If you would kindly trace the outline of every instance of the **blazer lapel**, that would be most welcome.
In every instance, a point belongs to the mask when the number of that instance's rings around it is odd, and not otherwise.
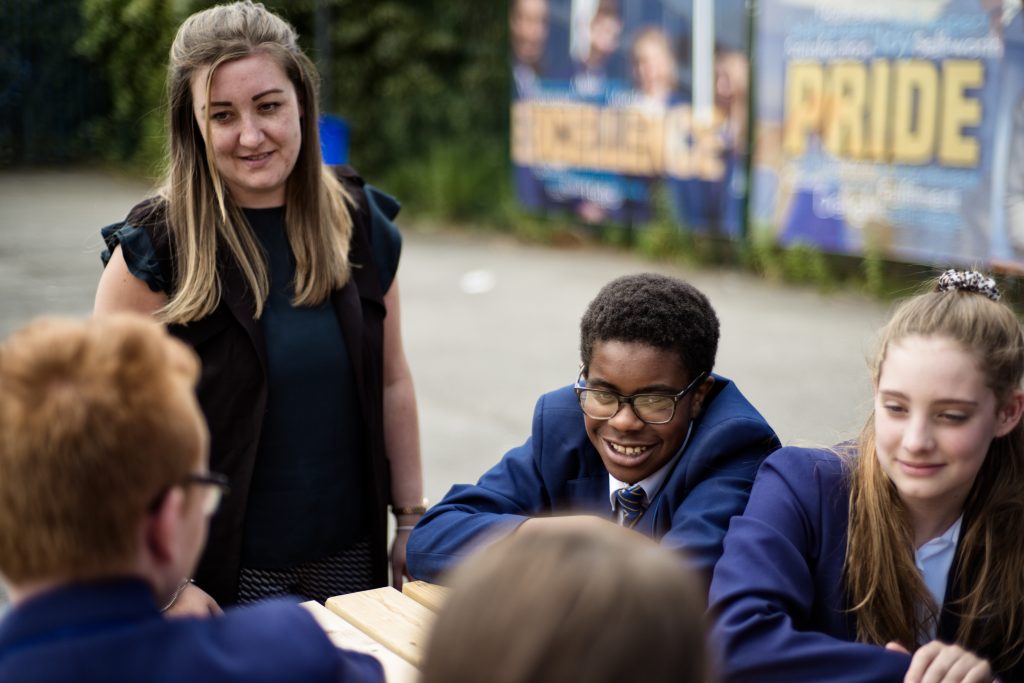
[[[647,509],[637,522],[634,529],[650,537],[658,539],[661,535],[660,531],[667,530],[671,525],[671,513],[670,506],[663,504],[665,488],[664,484],[660,491],[651,502]]]

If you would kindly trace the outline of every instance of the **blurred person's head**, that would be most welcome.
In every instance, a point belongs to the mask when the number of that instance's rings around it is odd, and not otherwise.
[[[716,51],[714,63],[715,93],[715,103],[726,115],[737,105],[745,105],[748,89],[748,61],[746,56],[742,51],[722,49]]]
[[[516,60],[535,69],[539,66],[543,55],[548,34],[548,0],[512,0],[510,16],[510,32],[512,49]]]
[[[641,481],[669,462],[683,444],[692,420],[698,416],[714,381],[710,375],[713,370],[719,337],[719,321],[706,296],[691,285],[676,278],[650,273],[622,276],[604,286],[589,305],[581,320],[581,388],[577,389],[588,435],[609,473],[618,480],[631,484]],[[621,398],[642,395],[628,404]]]
[[[200,366],[193,352],[150,319],[125,314],[82,321],[53,318],[37,320],[9,337],[0,348],[0,570],[15,601],[58,584],[120,576],[139,576],[150,584],[158,601],[165,599],[193,569],[204,541],[210,489],[189,480],[206,472],[208,436],[194,392]]]
[[[591,20],[589,28],[589,38],[590,44],[586,62],[592,66],[604,65],[619,48],[621,31],[623,26],[619,8],[618,0],[600,0]]]
[[[255,296],[258,318],[270,287],[262,249],[240,209],[287,206],[287,234],[296,258],[295,305],[321,304],[333,290],[342,287],[349,277],[348,244],[353,224],[345,205],[347,197],[338,179],[323,167],[319,135],[319,75],[313,63],[301,50],[295,28],[260,4],[246,0],[200,10],[183,21],[170,48],[167,81],[170,157],[162,194],[168,205],[167,221],[177,238],[170,240],[181,275],[167,305],[159,314],[165,322],[185,323],[207,316],[219,302],[220,286],[217,265],[218,247],[232,257]]]
[[[560,683],[577,680],[598,683],[632,680],[648,683],[705,683],[709,678],[704,639],[704,598],[700,581],[686,567],[680,555],[635,532],[594,517],[574,527],[523,529],[477,552],[452,573],[449,596],[434,625],[427,646],[423,669],[423,683],[456,683],[492,680],[504,683]]]
[[[669,38],[664,31],[656,27],[648,27],[641,30],[633,40],[631,55],[635,88],[646,96],[660,100],[667,100],[677,85],[677,72],[676,63]]]

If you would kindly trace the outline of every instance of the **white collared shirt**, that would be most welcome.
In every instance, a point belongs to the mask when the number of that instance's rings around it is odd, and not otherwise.
[[[940,610],[944,603],[949,572],[954,559],[963,517],[962,514],[943,534],[923,544],[915,553],[915,563],[922,575],[924,581]],[[933,623],[928,626],[931,639],[935,637],[937,629],[937,623]]]
[[[644,489],[644,507],[646,508],[657,495],[675,464],[681,456],[689,441],[693,426],[693,421],[691,420],[684,441],[674,456],[660,468],[646,478],[636,483]],[[609,473],[609,498],[612,511],[618,511],[617,518],[618,524],[622,523],[622,512],[617,503],[616,493],[619,489],[631,486],[630,484],[620,481]]]

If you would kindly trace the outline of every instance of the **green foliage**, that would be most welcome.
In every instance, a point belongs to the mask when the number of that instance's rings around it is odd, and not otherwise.
[[[552,239],[552,235],[554,232],[552,222],[546,218],[531,214],[524,213],[514,219],[511,225],[512,232],[520,239],[527,242],[536,243],[549,243]]]
[[[835,284],[835,278],[825,255],[819,250],[813,246],[805,244],[796,244],[782,250],[783,272],[786,279],[793,282],[813,284],[822,289],[832,289]]]
[[[455,0],[386,0],[372,4],[361,0],[337,0],[331,3],[332,99],[323,109],[344,116],[352,126],[351,158],[371,178],[395,179],[408,193],[406,199],[431,211],[451,212],[455,217],[500,217],[501,198],[508,196],[508,107],[509,80],[506,51],[507,20],[504,4]],[[413,188],[415,178],[425,179],[423,189]],[[451,192],[451,196],[437,196],[438,191]]]
[[[678,261],[686,263],[692,260],[694,240],[692,235],[678,227],[668,223],[657,222],[639,231],[636,240],[636,246],[640,253],[652,259],[667,261]]]
[[[821,290],[831,290],[850,277],[849,258],[825,254],[812,245],[804,244],[781,246],[776,241],[774,230],[768,224],[756,224],[751,226],[748,239],[736,245],[738,264],[770,280],[816,285]]]
[[[86,29],[76,44],[77,52],[99,66],[111,87],[112,105],[108,114],[90,125],[92,134],[108,160],[134,163],[153,175],[157,172],[156,165],[163,156],[165,137],[163,97],[167,55],[178,22],[172,0],[83,0],[81,7]]]
[[[693,242],[691,233],[673,219],[663,187],[658,187],[652,198],[654,209],[654,218],[650,223],[639,230],[636,239],[637,249],[649,258],[668,261],[680,260],[685,262],[692,251]]]
[[[492,147],[480,148],[466,141],[453,140],[435,144],[424,154],[388,168],[381,178],[374,181],[400,197],[411,212],[460,221],[486,217],[497,223],[506,223],[514,203],[507,178],[509,171],[504,153]]]
[[[747,240],[739,244],[739,257],[740,263],[750,270],[772,280],[782,280],[784,276],[781,261],[779,257],[780,249],[775,242],[773,234],[767,226],[755,226],[751,227]]]
[[[864,280],[864,289],[869,293],[876,296],[883,296],[887,289],[884,265],[884,262],[879,252],[874,249],[868,249],[865,254],[861,262],[861,268]]]

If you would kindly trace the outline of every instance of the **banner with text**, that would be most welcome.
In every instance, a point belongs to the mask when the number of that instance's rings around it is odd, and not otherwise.
[[[760,0],[753,74],[757,91],[750,205],[752,231],[770,231],[781,244],[808,244],[833,253],[857,254],[872,253],[919,263],[991,263],[1017,269],[1024,258],[1024,32],[1019,1],[996,0]]]
[[[747,19],[744,0],[622,0],[510,0],[510,34],[513,81],[511,131],[514,182],[519,202],[533,210],[570,212],[585,222],[645,223],[654,218],[656,197],[662,197],[673,220],[690,229],[735,236],[742,234],[746,179],[748,100]]]

